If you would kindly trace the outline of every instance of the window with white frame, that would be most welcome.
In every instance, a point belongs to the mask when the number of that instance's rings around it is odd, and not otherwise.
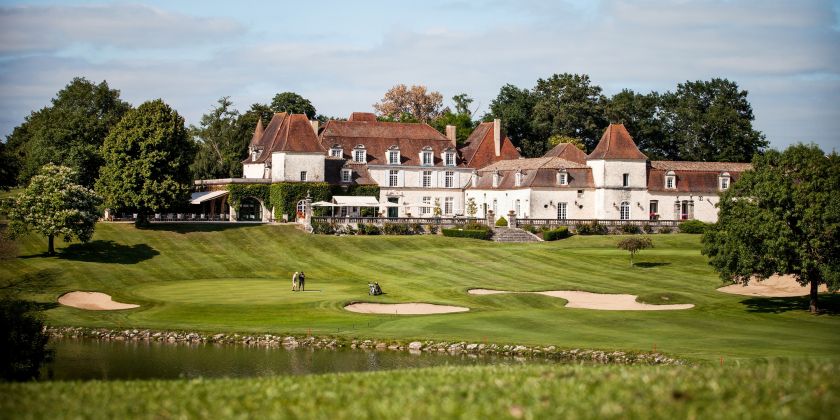
[[[423,172],[422,170],[421,181],[421,187],[426,188],[430,188],[432,184],[432,171],[430,170],[424,170]]]
[[[394,146],[392,146],[388,151],[388,163],[391,165],[395,165],[400,164],[400,153],[399,149]]]
[[[346,183],[347,182],[351,182],[352,178],[352,170],[348,169],[342,169],[341,176],[341,181]]]
[[[674,171],[670,171],[666,174],[665,179],[665,188],[668,189],[675,189],[676,187],[676,177]]]
[[[330,151],[330,156],[333,157],[337,157],[339,158],[343,156],[343,149],[339,147],[335,147],[335,145]]]
[[[421,206],[420,210],[421,214],[430,214],[432,213],[431,209],[432,197],[428,196],[424,196],[423,198],[422,196],[422,202],[423,206]]]
[[[444,214],[448,215],[452,215],[453,213],[454,202],[454,198],[452,197],[445,197],[444,202]]]
[[[622,185],[623,187],[627,187],[629,186],[629,182],[630,174],[628,173],[624,173],[622,179]]]
[[[497,211],[497,199],[493,199],[492,206],[492,210],[494,214],[498,214]]]
[[[559,202],[561,203],[557,203],[557,219],[559,220],[563,220],[567,219],[567,203],[565,202]]]
[[[362,146],[357,146],[354,150],[353,158],[354,162],[361,163],[365,163],[366,161],[366,151],[364,147]]]
[[[428,148],[429,150],[424,149],[421,153],[421,165],[424,166],[433,166],[433,153],[430,148]]]
[[[455,153],[451,151],[445,151],[444,156],[445,166],[455,166]]]
[[[389,173],[389,184],[387,184],[391,187],[397,187],[398,185],[399,175],[399,171],[397,170],[390,170]]]
[[[445,174],[445,183],[444,187],[447,188],[453,188],[454,186],[454,172],[452,171],[446,171]]]
[[[723,173],[719,178],[719,186],[720,190],[726,190],[729,188],[730,182],[730,177],[729,173]]]
[[[498,172],[494,172],[493,175],[492,182],[492,186],[495,188],[499,186],[500,178],[500,176]]]
[[[520,200],[518,199],[516,200],[515,201],[515,213],[518,217],[520,215],[521,209]]]
[[[621,202],[620,207],[620,220],[629,220],[630,218],[630,207],[629,202],[623,201],[625,202]]]
[[[522,179],[522,175],[521,171],[517,171],[515,174],[515,186],[517,187],[521,186]]]
[[[568,174],[564,171],[560,171],[557,175],[557,181],[558,185],[568,185]]]

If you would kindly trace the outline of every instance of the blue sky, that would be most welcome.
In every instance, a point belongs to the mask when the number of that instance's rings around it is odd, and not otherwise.
[[[368,111],[389,87],[397,83],[424,84],[448,98],[463,91],[474,97],[480,116],[505,82],[531,88],[538,78],[561,72],[585,73],[609,95],[627,87],[641,92],[673,90],[681,81],[727,77],[749,91],[756,117],[756,127],[766,134],[772,146],[780,148],[797,141],[816,142],[827,150],[840,148],[840,1],[711,0],[499,1],[428,1],[419,5],[389,1],[352,2],[190,1],[112,2],[59,1],[0,1],[0,136],[6,136],[32,110],[48,105],[50,98],[76,75],[95,81],[106,80],[134,105],[160,96],[193,124],[223,96],[229,96],[242,111],[255,102],[268,102],[276,92],[295,91],[310,99],[321,114],[345,116],[354,111]]]

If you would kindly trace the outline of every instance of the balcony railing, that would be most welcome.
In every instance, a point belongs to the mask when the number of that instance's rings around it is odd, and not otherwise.
[[[461,217],[397,217],[393,218],[385,217],[364,217],[314,216],[310,219],[312,223],[327,223],[339,225],[360,224],[371,224],[380,226],[385,223],[414,224],[444,226],[451,226],[469,223],[475,223],[483,225],[487,223],[486,219],[481,219]]]
[[[681,221],[669,220],[656,220],[640,219],[636,220],[600,219],[523,219],[517,218],[516,223],[517,227],[526,225],[539,226],[573,226],[596,223],[610,227],[628,225],[639,226],[643,226],[647,225],[653,227],[669,227],[673,228],[677,227]]]

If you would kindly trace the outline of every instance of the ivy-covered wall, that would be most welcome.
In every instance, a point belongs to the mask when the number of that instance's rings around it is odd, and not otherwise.
[[[267,184],[230,184],[226,186],[229,192],[228,201],[233,208],[238,212],[240,208],[241,200],[247,197],[254,197],[262,201],[266,208],[272,208],[271,186]]]

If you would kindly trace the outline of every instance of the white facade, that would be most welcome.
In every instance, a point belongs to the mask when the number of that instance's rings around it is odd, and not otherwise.
[[[307,153],[273,152],[271,158],[271,176],[272,182],[324,182],[325,153]]]
[[[389,202],[400,204],[397,210],[399,218],[409,215],[421,217],[432,217],[435,199],[438,200],[442,216],[464,215],[464,189],[470,181],[473,172],[470,168],[431,166],[373,165],[369,165],[368,169],[371,179],[375,181],[380,188],[380,202],[384,203]],[[424,204],[424,199],[429,202]]]

